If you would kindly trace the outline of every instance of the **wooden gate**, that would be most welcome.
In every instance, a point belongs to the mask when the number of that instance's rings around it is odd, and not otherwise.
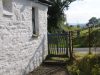
[[[68,56],[68,34],[66,33],[62,33],[60,34],[48,34],[48,54],[54,56]]]

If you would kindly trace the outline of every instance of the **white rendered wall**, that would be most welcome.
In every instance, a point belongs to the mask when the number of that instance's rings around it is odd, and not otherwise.
[[[42,61],[45,57],[47,54],[47,21],[47,6],[45,6],[40,4],[32,3],[31,1],[27,0],[13,0],[12,5],[12,14],[14,15],[6,16],[2,12],[2,4],[1,0],[0,1],[0,75],[24,75],[31,71],[35,68],[40,65]],[[36,22],[37,30],[39,34],[37,38],[32,37],[32,6],[36,8]]]

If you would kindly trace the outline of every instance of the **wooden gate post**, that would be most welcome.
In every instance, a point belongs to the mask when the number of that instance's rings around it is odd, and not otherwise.
[[[89,34],[89,38],[88,36],[89,44],[89,54],[91,54],[91,35],[90,37],[91,31],[91,27],[89,27],[89,32],[88,30]]]
[[[50,48],[49,41],[50,37],[48,33],[48,56],[50,53]]]
[[[72,48],[71,46],[72,52],[73,55],[73,31],[71,31],[71,44]]]
[[[70,59],[74,58],[73,57],[72,48],[72,40],[71,31],[69,31],[69,47]]]
[[[66,54],[68,58],[69,56],[68,46],[69,44],[68,45],[69,41],[68,43],[69,40],[69,33],[67,31],[66,40],[66,48],[65,46],[66,50]]]

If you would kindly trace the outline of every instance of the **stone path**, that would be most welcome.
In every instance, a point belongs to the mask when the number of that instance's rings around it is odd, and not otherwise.
[[[29,74],[27,75],[69,75],[67,70],[66,67],[67,61],[69,61],[69,58],[67,57],[56,56],[58,57],[49,56],[49,58],[47,55],[47,57],[40,66],[33,71]]]
[[[68,73],[66,69],[65,70],[64,66],[54,66],[46,65],[43,65],[39,66],[39,67],[29,74],[30,75],[68,75]]]

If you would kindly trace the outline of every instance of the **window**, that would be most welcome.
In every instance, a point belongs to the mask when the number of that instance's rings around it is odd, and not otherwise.
[[[33,34],[36,34],[35,25],[35,10],[36,9],[32,8],[32,22],[33,30]]]
[[[12,0],[2,0],[3,6],[3,14],[6,15],[12,15]]]
[[[37,18],[36,14],[37,16],[36,9],[34,8],[32,8],[32,23],[33,31],[33,35],[31,36],[35,37],[39,36],[38,35],[37,29],[38,31],[36,24],[37,24],[36,21],[37,23],[36,16]]]

